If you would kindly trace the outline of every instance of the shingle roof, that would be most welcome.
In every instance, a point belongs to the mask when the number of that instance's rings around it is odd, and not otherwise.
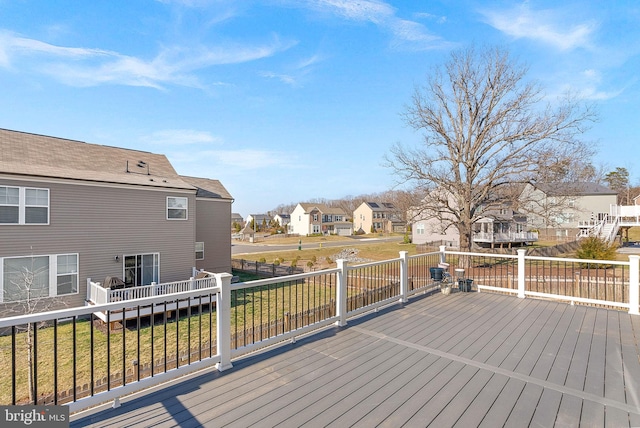
[[[328,207],[327,205],[319,203],[300,203],[299,205],[303,208],[305,212],[308,212],[315,208],[324,214],[333,214],[346,215],[344,211],[340,208],[334,207]]]
[[[582,195],[614,195],[618,193],[605,186],[591,182],[574,182],[572,183],[537,183],[533,185],[548,195],[559,195],[563,196]]]
[[[193,190],[194,187],[182,180],[164,155],[129,149],[92,144],[83,142],[4,129],[0,129],[0,174],[80,180]]]
[[[196,197],[210,198],[217,199],[233,200],[233,198],[219,180],[204,178],[185,176],[180,176],[183,180],[197,188]]]

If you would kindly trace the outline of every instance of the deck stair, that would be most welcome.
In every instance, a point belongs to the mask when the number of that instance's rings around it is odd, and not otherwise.
[[[626,206],[611,205],[609,214],[604,216],[600,221],[582,226],[577,239],[593,236],[597,237],[609,243],[613,243],[621,227],[640,227],[640,205]]]

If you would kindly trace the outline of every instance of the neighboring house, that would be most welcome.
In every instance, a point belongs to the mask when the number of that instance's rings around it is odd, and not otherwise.
[[[234,223],[240,225],[241,227],[244,223],[244,220],[242,216],[238,213],[232,213],[231,216],[231,225],[233,226]]]
[[[526,217],[507,206],[497,209],[487,210],[473,225],[471,240],[475,246],[480,247],[496,248],[520,246],[529,244],[538,240],[538,234],[529,230]],[[460,236],[457,228],[453,225],[445,226],[443,222],[436,218],[431,218],[424,214],[417,214],[412,214],[414,221],[412,227],[412,242],[416,244],[432,244],[436,246],[443,245],[453,248],[460,248]]]
[[[289,214],[276,214],[273,218],[281,227],[285,227],[286,226],[290,223],[291,217]]]
[[[358,232],[361,231],[365,233],[380,232],[385,232],[389,233],[396,232],[401,233],[405,232],[406,228],[401,215],[392,203],[384,202],[363,202],[353,213],[353,218],[354,230]]]
[[[526,185],[521,197],[523,209],[527,212],[528,223],[529,227],[536,229],[547,238],[555,237],[560,238],[575,238],[578,234],[581,227],[597,224],[609,214],[611,207],[617,205],[617,193],[607,187],[594,183],[539,183],[534,185],[530,184]]]
[[[324,204],[304,203],[299,203],[291,214],[291,221],[289,225],[289,232],[304,236],[318,234],[348,236],[353,234],[353,224],[347,220],[347,215],[342,209],[329,207]]]
[[[181,176],[182,179],[196,188],[196,201],[195,208],[196,220],[195,265],[197,269],[215,273],[226,272],[231,273],[231,236],[228,229],[223,226],[222,220],[230,218],[233,199],[221,182],[217,180],[185,176]]]
[[[197,265],[220,272],[231,272],[229,225],[232,199],[219,182],[179,176],[164,155],[0,129],[0,317],[23,311],[27,293],[53,303],[52,307],[84,305],[87,298],[87,280],[102,282],[108,277],[119,277],[129,286],[188,279]]]
[[[261,229],[265,224],[268,228],[271,221],[271,217],[267,214],[249,214],[246,219],[246,224],[249,225],[254,221],[254,225],[251,227],[256,231]]]
[[[538,232],[530,231],[527,222],[527,217],[515,211],[509,207],[506,206],[500,209],[491,210],[484,213],[485,216],[474,223],[473,228],[472,240],[477,246],[493,248],[500,247],[509,247],[525,245],[529,245],[538,240]]]

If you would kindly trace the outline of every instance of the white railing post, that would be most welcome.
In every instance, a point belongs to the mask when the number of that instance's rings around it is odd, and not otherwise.
[[[336,302],[336,314],[338,317],[336,324],[341,327],[346,326],[347,312],[347,260],[340,259],[336,261],[339,271],[337,277]]]
[[[526,249],[517,249],[518,271],[518,277],[517,282],[518,290],[518,294],[517,294],[519,298],[525,298],[525,261]]]
[[[96,302],[94,294],[95,292],[92,286],[91,285],[91,278],[87,278],[87,301],[94,302]]]
[[[218,273],[214,275],[217,285],[221,289],[217,294],[216,310],[217,320],[217,353],[220,357],[220,362],[216,364],[216,368],[221,372],[232,367],[231,360],[231,294],[230,292],[232,275],[227,273]]]
[[[408,287],[408,251],[400,251],[400,303],[407,303]]]
[[[440,247],[439,245],[440,257],[440,263],[446,263],[446,254],[445,256],[446,247],[445,245],[441,245]]]
[[[190,283],[189,286],[189,290],[194,290],[196,289],[195,284],[195,279],[194,277],[190,277],[189,279]]]
[[[640,303],[640,256],[636,255],[629,255],[629,303],[630,305],[629,310],[629,314],[640,315],[639,309]]]
[[[151,282],[151,296],[155,296],[157,295],[159,290],[158,291],[157,283],[155,282]]]

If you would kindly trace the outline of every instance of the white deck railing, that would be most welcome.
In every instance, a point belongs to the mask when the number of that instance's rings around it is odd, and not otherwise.
[[[196,278],[192,277],[187,280],[164,283],[153,283],[149,285],[114,289],[103,287],[100,283],[91,281],[91,277],[87,279],[87,283],[88,301],[93,304],[102,304],[119,301],[131,300],[177,293],[206,288],[209,288],[215,285],[215,279],[212,276],[204,278]]]
[[[514,294],[521,298],[537,297],[588,304],[599,304],[626,309],[631,314],[640,315],[640,255],[629,256],[629,261],[608,261],[528,257],[525,250],[519,250],[517,255],[453,252],[442,246],[439,252],[409,256],[404,250],[397,259],[351,266],[345,260],[338,260],[336,268],[289,276],[231,284],[231,274],[215,274],[213,278],[192,279],[131,289],[111,290],[92,286],[88,293],[96,304],[88,306],[0,319],[0,330],[13,332],[15,342],[15,329],[26,324],[51,325],[63,320],[76,320],[98,313],[106,313],[111,321],[114,314],[123,313],[132,308],[140,320],[142,307],[167,309],[167,302],[202,302],[204,297],[215,303],[215,311],[211,310],[214,305],[209,305],[209,312],[214,318],[214,331],[199,340],[214,339],[213,351],[192,362],[188,353],[187,362],[174,368],[165,368],[163,372],[104,390],[91,390],[89,395],[81,396],[68,404],[74,412],[106,401],[115,400],[122,396],[215,364],[219,371],[232,367],[232,358],[279,343],[292,340],[296,337],[333,324],[346,325],[350,317],[387,305],[406,301],[414,294],[427,292],[439,288],[439,283],[429,278],[429,268],[441,262],[450,263],[450,269],[467,266],[466,275],[472,274],[477,291],[494,291]],[[258,340],[243,342],[241,349],[232,345],[232,313],[237,317],[243,305],[247,305],[252,292],[255,302],[267,300],[271,296],[282,296],[281,304],[297,294],[284,294],[284,284],[316,291],[315,281],[323,278],[327,280],[331,300],[324,306],[330,306],[316,321],[302,322],[301,327],[291,326],[290,318],[281,325],[288,328],[263,335],[261,328]],[[585,280],[573,270],[570,278],[564,278],[565,289],[554,292],[532,291],[532,283],[551,283],[562,275],[563,267],[571,264],[594,274],[598,287],[605,288],[603,296],[582,296],[580,289]],[[16,376],[16,368],[8,368],[0,376]],[[612,283],[617,291],[607,297],[606,288]],[[254,338],[260,325],[250,326]],[[122,335],[135,335],[123,328]],[[123,300],[100,303],[117,297]],[[191,322],[180,323],[190,329]],[[247,315],[245,320],[254,319],[255,315]],[[311,308],[303,308],[307,314],[318,304]],[[299,315],[290,311],[286,316]],[[232,307],[232,292],[236,298]],[[244,325],[243,336],[249,330]],[[539,266],[542,274],[534,272]]]

